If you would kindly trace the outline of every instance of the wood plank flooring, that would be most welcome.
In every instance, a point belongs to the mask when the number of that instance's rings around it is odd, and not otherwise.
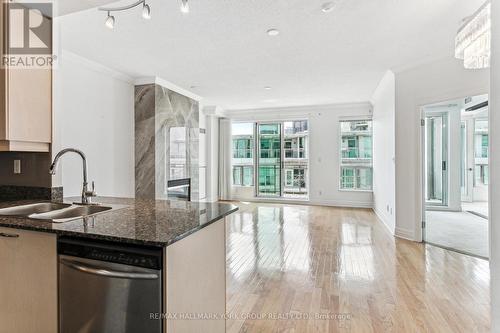
[[[488,332],[490,323],[489,308],[489,267],[487,261],[431,246],[393,238],[371,210],[312,206],[237,203],[241,210],[227,218],[227,308],[230,318],[227,322],[227,333],[244,332],[421,332]]]

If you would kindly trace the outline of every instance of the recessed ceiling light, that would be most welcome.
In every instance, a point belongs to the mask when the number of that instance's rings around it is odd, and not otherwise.
[[[274,28],[267,30],[267,34],[270,36],[276,36],[280,34],[280,31],[277,29]]]
[[[273,89],[269,86],[265,86],[264,89],[266,90],[270,90]]]
[[[321,9],[323,12],[327,13],[332,11],[335,7],[335,3],[333,2],[326,2],[322,4]]]

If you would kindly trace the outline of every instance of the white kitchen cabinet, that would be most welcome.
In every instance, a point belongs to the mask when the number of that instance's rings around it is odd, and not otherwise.
[[[8,228],[0,228],[0,333],[53,333],[58,331],[57,286],[57,242],[55,234],[44,233]]]
[[[0,151],[49,152],[52,139],[52,68],[38,69],[22,69],[5,66],[0,66]],[[11,35],[9,29],[9,13],[6,9],[8,5],[1,4],[0,9],[0,52],[1,58],[7,54],[8,39]]]

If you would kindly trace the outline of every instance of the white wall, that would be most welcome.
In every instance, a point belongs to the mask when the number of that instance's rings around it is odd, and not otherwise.
[[[227,111],[225,115],[237,121],[249,121],[308,119],[309,123],[309,171],[310,191],[309,200],[311,204],[339,206],[362,207],[373,207],[372,192],[340,191],[339,186],[340,169],[339,165],[340,155],[339,121],[344,118],[357,118],[371,116],[371,103],[357,103],[355,104],[346,104],[268,109],[235,111]],[[241,188],[233,189],[233,198],[241,200],[254,200],[253,191]]]
[[[470,96],[488,93],[489,87],[489,70],[465,70],[462,63],[458,60],[451,57],[436,61],[432,63],[419,66],[396,74],[396,104],[395,125],[396,151],[395,155],[396,169],[396,235],[418,241],[422,238],[421,228],[422,204],[420,149],[420,108],[425,105]]]
[[[54,122],[55,126],[53,150],[54,156],[60,148],[71,147],[80,149],[87,155],[90,181],[95,180],[97,194],[105,196],[134,197],[134,86],[131,79],[106,67],[78,56],[69,52],[63,51],[59,63],[59,67],[54,70]],[[63,175],[54,179],[55,183],[64,186],[64,196],[79,196],[82,188],[82,165],[78,156],[71,154],[62,158],[58,173]]]
[[[496,204],[490,204],[489,222],[490,224],[490,256],[491,288],[491,318],[492,322],[491,329],[492,332],[500,332],[500,291],[500,205],[498,204],[500,197],[500,3],[497,1],[492,1],[492,48],[491,79],[489,124],[490,138],[490,156],[489,160],[490,168],[490,202]]]
[[[388,71],[381,80],[371,99],[373,107],[373,147],[374,151],[373,160],[374,173],[373,184],[374,210],[377,215],[394,235],[395,225],[395,165],[394,161],[395,149],[395,76],[392,71]]]

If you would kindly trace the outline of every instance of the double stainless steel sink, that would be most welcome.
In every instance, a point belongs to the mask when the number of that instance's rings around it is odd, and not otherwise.
[[[93,216],[104,212],[124,207],[116,207],[96,205],[82,205],[63,203],[42,202],[37,203],[0,209],[0,216],[25,217],[38,220],[43,220],[55,223],[61,223],[90,216]]]

